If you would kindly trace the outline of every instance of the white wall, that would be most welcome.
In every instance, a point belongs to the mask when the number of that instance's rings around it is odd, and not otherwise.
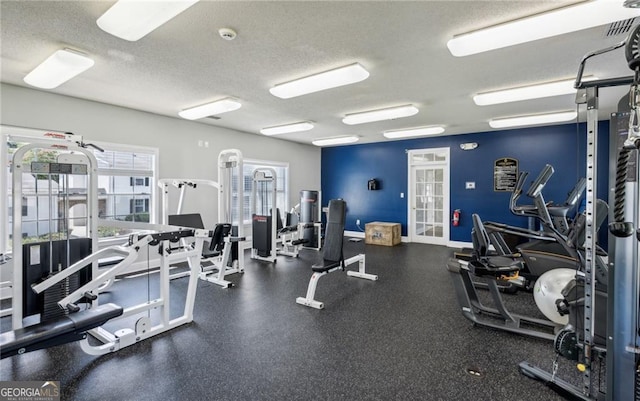
[[[245,158],[288,162],[290,167],[290,205],[298,204],[300,189],[320,189],[320,148],[223,128],[214,127],[200,123],[104,104],[6,84],[0,84],[0,92],[2,124],[70,132],[83,136],[86,142],[97,141],[155,147],[159,149],[159,178],[197,178],[217,181],[217,155],[222,149],[236,148],[242,151]],[[197,199],[193,197],[185,201],[184,212],[201,211],[206,225],[217,222],[217,202],[213,199]],[[209,148],[197,147],[200,140],[209,142]]]

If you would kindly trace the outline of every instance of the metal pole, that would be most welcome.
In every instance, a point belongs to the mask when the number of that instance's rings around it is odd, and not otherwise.
[[[587,99],[587,119],[586,176],[587,183],[586,190],[586,204],[585,249],[585,256],[584,271],[585,275],[584,296],[584,326],[583,362],[585,368],[583,374],[583,394],[591,396],[591,364],[593,347],[595,300],[595,290],[596,274],[595,263],[596,237],[597,230],[594,224],[596,220],[596,212],[595,205],[597,198],[597,142],[598,120],[598,87],[591,87],[586,89]]]

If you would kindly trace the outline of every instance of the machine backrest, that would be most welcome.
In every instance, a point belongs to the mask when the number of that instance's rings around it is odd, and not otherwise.
[[[328,213],[325,234],[325,240],[323,248],[323,259],[327,261],[336,262],[343,260],[343,246],[344,228],[346,216],[346,202],[341,199],[335,199],[329,201]]]
[[[212,237],[209,247],[209,251],[214,252],[222,252],[224,245],[224,238],[228,236],[231,230],[231,223],[220,223],[215,226]]]
[[[199,213],[194,213],[190,214],[186,214],[168,215],[168,224],[173,226],[194,228],[199,229],[204,229],[203,219]]]
[[[276,230],[279,231],[283,229],[282,219],[280,213],[279,208],[276,208]]]
[[[472,234],[472,240],[474,248],[474,252],[477,253],[476,257],[482,257],[487,256],[488,251],[489,247],[489,238],[485,228],[478,214],[472,214],[473,227]]]

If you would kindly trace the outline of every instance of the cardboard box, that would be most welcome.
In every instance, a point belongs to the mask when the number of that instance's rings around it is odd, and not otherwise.
[[[401,241],[401,228],[400,223],[380,222],[373,222],[365,224],[365,243],[370,244],[388,246],[393,246],[399,244]]]

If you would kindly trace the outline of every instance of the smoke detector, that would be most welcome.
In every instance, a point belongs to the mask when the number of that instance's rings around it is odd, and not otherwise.
[[[237,34],[233,29],[229,28],[222,28],[218,30],[220,37],[226,40],[230,41],[236,38]]]

